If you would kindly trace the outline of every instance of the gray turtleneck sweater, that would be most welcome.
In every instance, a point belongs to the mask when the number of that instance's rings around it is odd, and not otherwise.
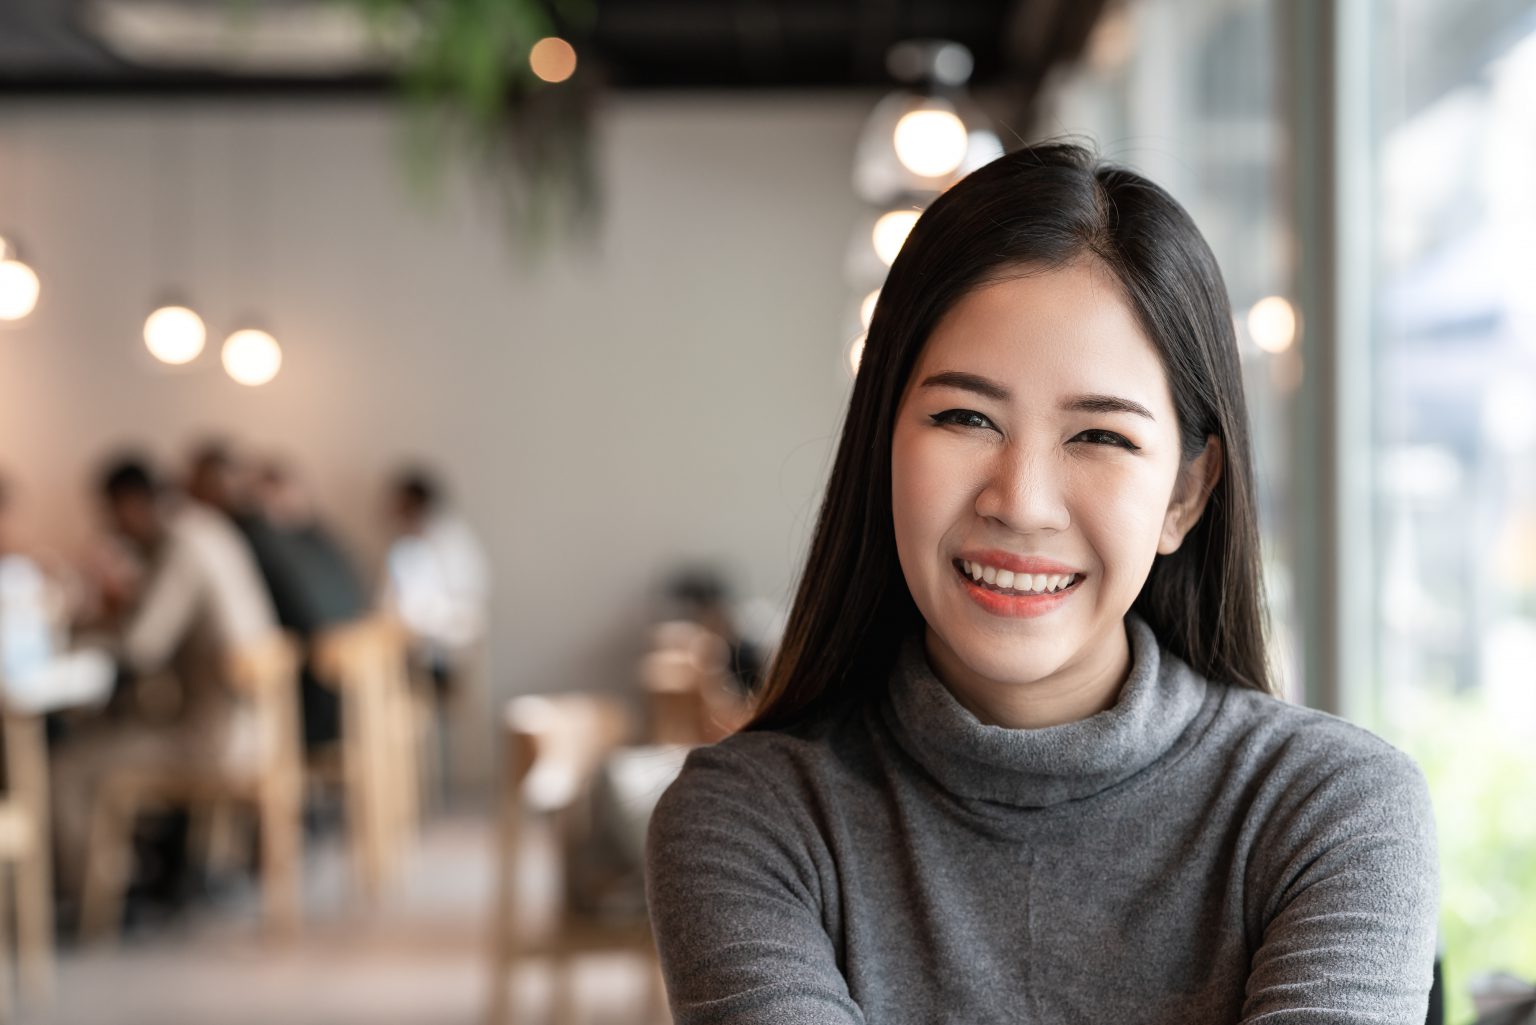
[[[1133,666],[1114,707],[1081,721],[1033,731],[984,725],[960,705],[929,669],[919,636],[907,638],[883,698],[858,711],[802,730],[740,734],[693,752],[651,819],[646,882],[664,973],[677,1025],[986,1025],[990,1023],[1264,1023],[1268,1025],[1423,1024],[1436,940],[1438,877],[1433,817],[1424,778],[1412,761],[1384,741],[1340,719],[1253,691],[1207,681],[1159,645],[1144,620],[1126,617]]]

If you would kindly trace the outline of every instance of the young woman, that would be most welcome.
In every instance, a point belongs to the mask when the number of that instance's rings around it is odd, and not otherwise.
[[[743,732],[693,753],[651,820],[647,878],[654,928],[678,1025],[1105,1023],[1421,1024],[1425,1019],[1435,946],[1438,882],[1433,819],[1423,776],[1408,758],[1362,728],[1274,698],[1264,653],[1264,615],[1246,412],[1228,298],[1212,255],[1183,208],[1155,184],[1070,145],[1021,149],[964,179],[924,213],[892,268],[872,323],[824,505],[787,630],[754,719]]]

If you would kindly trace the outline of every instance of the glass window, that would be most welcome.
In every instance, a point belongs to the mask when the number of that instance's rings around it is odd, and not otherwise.
[[[1474,976],[1501,968],[1536,978],[1536,600],[1536,244],[1536,16],[1528,2],[1401,0],[1373,6],[1372,124],[1375,209],[1369,221],[1375,258],[1372,353],[1374,597],[1374,727],[1418,759],[1431,783],[1440,828],[1443,882],[1443,935],[1449,1022],[1472,1020],[1466,989]]]

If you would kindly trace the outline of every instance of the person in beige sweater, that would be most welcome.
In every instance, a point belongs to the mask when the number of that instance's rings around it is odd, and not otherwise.
[[[107,523],[143,559],[145,575],[117,630],[117,655],[123,675],[136,681],[161,680],[168,686],[156,716],[129,715],[87,724],[64,743],[54,758],[55,820],[61,888],[67,891],[80,883],[93,797],[104,774],[133,766],[240,767],[258,756],[256,726],[225,678],[229,655],[262,640],[278,627],[271,601],[247,543],[222,514],[191,501],[172,505],[143,461],[128,458],[104,472],[100,487]]]

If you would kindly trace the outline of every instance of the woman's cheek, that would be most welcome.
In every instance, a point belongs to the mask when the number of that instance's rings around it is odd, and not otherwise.
[[[954,447],[914,440],[904,453],[901,478],[898,484],[908,517],[915,523],[927,523],[930,529],[943,523],[965,500],[966,463],[962,454],[954,451]]]
[[[1137,591],[1155,555],[1165,510],[1153,488],[1124,486],[1101,491],[1101,500],[1079,520],[1079,525],[1090,538],[1110,576],[1129,588],[1134,584]]]

